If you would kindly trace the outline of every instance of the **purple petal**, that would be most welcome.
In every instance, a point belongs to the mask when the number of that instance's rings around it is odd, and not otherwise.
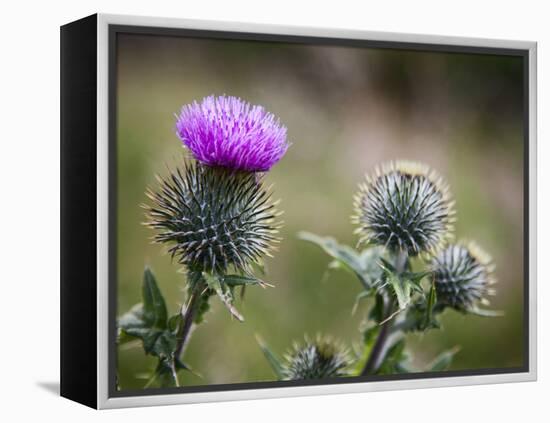
[[[262,107],[252,105],[236,97],[218,97],[210,96],[203,99],[200,103],[194,102],[188,105],[183,106],[176,123],[176,133],[186,147],[190,150],[196,159],[208,165],[224,167],[253,172],[267,171],[284,156],[289,145],[286,139],[286,127],[282,126],[277,118]]]

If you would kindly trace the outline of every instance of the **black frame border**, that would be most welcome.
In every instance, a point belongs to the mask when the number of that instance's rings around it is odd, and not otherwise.
[[[530,95],[529,86],[530,66],[528,49],[520,49],[493,47],[483,47],[428,43],[388,41],[259,33],[128,25],[108,24],[108,132],[109,136],[108,143],[109,158],[108,169],[109,198],[108,213],[109,243],[108,318],[109,322],[108,391],[108,398],[119,398],[140,396],[263,389],[271,388],[350,384],[383,381],[389,381],[522,373],[528,373],[530,368],[529,295],[530,219],[529,194],[529,137]],[[116,136],[117,120],[117,34],[179,37],[205,39],[275,42],[308,45],[320,45],[430,52],[508,56],[522,57],[523,63],[523,142],[524,204],[523,241],[524,245],[523,336],[523,366],[506,368],[493,368],[451,371],[413,373],[400,375],[364,376],[315,380],[287,381],[266,381],[188,386],[176,388],[154,388],[135,390],[116,390],[117,351],[116,346],[117,259],[116,219],[117,215],[117,140]]]
[[[92,15],[60,27],[60,234],[60,395],[93,408],[97,407],[97,257],[97,59],[97,15]]]

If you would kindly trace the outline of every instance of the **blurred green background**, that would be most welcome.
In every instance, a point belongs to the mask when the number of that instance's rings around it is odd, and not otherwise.
[[[184,299],[184,276],[161,247],[150,243],[151,231],[142,225],[146,186],[155,184],[154,173],[166,174],[166,164],[173,166],[181,161],[185,150],[175,134],[175,116],[183,105],[211,94],[233,95],[266,107],[286,124],[292,147],[266,177],[266,183],[274,183],[275,198],[281,198],[284,215],[283,241],[275,258],[268,260],[266,281],[277,285],[271,289],[249,288],[244,302],[236,304],[247,320],[241,324],[233,320],[215,297],[206,322],[194,332],[184,358],[203,378],[183,372],[179,380],[184,384],[213,384],[271,380],[275,379],[256,342],[254,334],[260,334],[276,352],[281,353],[306,334],[326,333],[351,345],[360,343],[359,325],[367,313],[368,302],[353,316],[350,311],[361,285],[345,272],[325,273],[329,258],[317,247],[296,239],[300,229],[330,236],[354,246],[356,242],[351,221],[352,197],[364,175],[380,162],[398,158],[425,162],[442,174],[450,184],[457,206],[456,237],[476,240],[496,259],[498,284],[491,306],[506,313],[504,317],[488,319],[447,311],[443,317],[443,329],[409,337],[416,364],[428,363],[440,350],[460,345],[452,370],[511,367],[523,365],[523,175],[522,61],[515,57],[311,45],[119,34],[117,43],[118,261],[118,315],[140,301],[140,287],[144,265],[152,266],[172,314],[177,312]],[[118,357],[118,373],[121,389],[138,389],[144,386],[143,373],[153,368],[156,362],[137,347],[120,347]]]

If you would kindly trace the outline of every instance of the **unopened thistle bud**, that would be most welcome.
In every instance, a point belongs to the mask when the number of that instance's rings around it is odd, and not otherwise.
[[[453,203],[450,198],[447,186],[437,174],[426,166],[418,163],[402,161],[386,163],[378,168],[373,175],[367,176],[355,197],[355,213],[352,221],[360,226],[356,231],[360,236],[360,242],[382,245],[392,251],[405,251],[412,257],[422,253],[432,253],[441,247],[451,233],[454,219]]]
[[[285,355],[285,362],[283,366],[283,374],[285,380],[316,379],[346,376],[348,375],[347,368],[352,364],[347,350],[337,343],[329,338],[323,337],[317,337],[315,341],[311,341],[306,338],[304,345],[295,344],[290,352]]]
[[[431,264],[434,274],[434,280],[437,296],[437,302],[442,306],[448,306],[460,311],[469,311],[476,307],[478,303],[487,304],[486,295],[494,295],[494,290],[489,287],[496,282],[493,276],[494,267],[491,257],[473,242],[453,244],[447,247],[434,257]]]
[[[211,167],[197,163],[187,163],[183,170],[178,168],[163,178],[158,177],[159,187],[155,190],[148,190],[147,195],[153,204],[145,207],[147,218],[146,225],[157,230],[153,241],[170,245],[168,252],[190,270],[197,272],[210,272],[222,275],[227,273],[229,268],[241,273],[251,273],[251,263],[258,263],[264,255],[269,255],[274,243],[278,242],[277,233],[280,226],[276,219],[280,214],[276,209],[276,202],[271,201],[269,191],[264,188],[258,175],[219,167]]]

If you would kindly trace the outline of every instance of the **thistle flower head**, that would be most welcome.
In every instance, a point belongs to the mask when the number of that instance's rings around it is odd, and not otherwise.
[[[274,115],[266,111],[262,106],[252,105],[236,97],[219,97],[209,96],[198,102],[183,106],[176,123],[176,130],[177,134],[184,144],[192,153],[194,158],[207,165],[224,167],[237,170],[253,172],[267,171],[284,156],[289,145],[286,140],[286,128],[282,126]]]
[[[494,291],[489,287],[496,282],[493,275],[494,268],[491,257],[473,242],[464,242],[450,245],[436,255],[432,260],[431,265],[433,271],[438,303],[444,306],[448,306],[460,311],[471,311],[478,303],[487,304],[486,295],[494,295]]]
[[[306,338],[304,345],[294,344],[293,348],[285,356],[285,362],[283,366],[283,372],[285,380],[316,379],[345,376],[348,375],[346,369],[351,363],[348,351],[336,342],[327,337],[317,336],[313,342]]]
[[[279,242],[276,233],[281,224],[274,221],[281,214],[276,211],[276,202],[270,201],[271,193],[264,188],[256,174],[244,172],[237,172],[223,168],[206,166],[199,163],[187,163],[184,169],[177,168],[164,178],[158,177],[159,185],[156,190],[148,189],[147,194],[153,205],[145,205],[147,220],[146,225],[158,231],[153,238],[156,243],[165,243],[170,246],[168,251],[190,270],[200,272],[204,271],[225,274],[229,268],[238,272],[251,273],[251,263],[258,263],[265,254],[269,256],[275,242]]]
[[[351,219],[359,226],[356,232],[361,236],[360,241],[384,246],[393,251],[406,251],[411,257],[423,253],[434,253],[450,235],[454,218],[453,203],[450,198],[447,186],[437,174],[424,165],[412,162],[400,161],[385,164],[375,170],[374,175],[367,176],[355,198],[355,216]]]

